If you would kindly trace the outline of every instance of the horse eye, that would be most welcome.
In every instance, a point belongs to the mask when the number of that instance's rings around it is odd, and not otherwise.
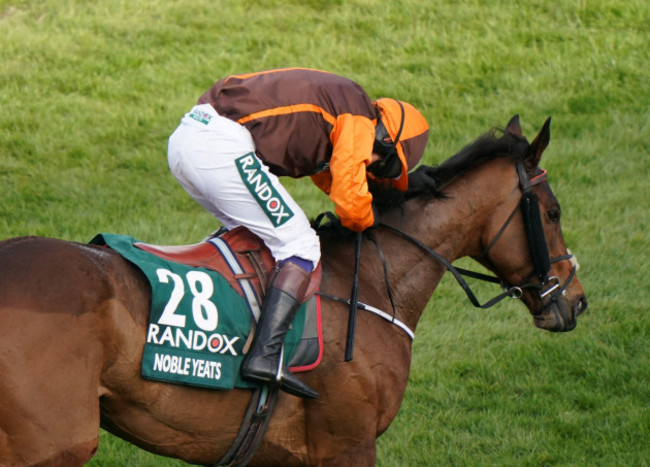
[[[552,209],[547,212],[547,214],[548,218],[551,222],[556,223],[560,221],[561,214],[559,209]]]

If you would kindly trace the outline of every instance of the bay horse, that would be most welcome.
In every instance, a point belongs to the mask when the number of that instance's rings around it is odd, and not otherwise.
[[[248,390],[219,391],[148,381],[140,377],[140,362],[145,338],[151,291],[142,274],[113,250],[79,243],[36,237],[21,237],[0,242],[0,465],[82,465],[96,453],[100,427],[148,451],[198,464],[215,464],[227,451],[237,433],[252,392]],[[381,224],[372,231],[373,242],[364,239],[358,276],[358,300],[391,314],[409,329],[413,330],[449,263],[463,256],[473,257],[496,275],[511,296],[523,299],[537,327],[551,331],[570,331],[588,304],[582,287],[575,274],[576,265],[565,245],[560,226],[560,208],[538,163],[550,139],[549,118],[531,144],[524,138],[516,115],[504,130],[481,137],[438,167],[423,167],[412,174],[409,190],[396,206],[379,203]],[[344,361],[349,306],[323,297],[322,310],[324,353],[320,366],[300,378],[320,393],[320,399],[306,400],[280,393],[269,427],[250,465],[375,465],[377,437],[386,430],[398,412],[406,388],[413,344],[407,332],[374,314],[360,311],[357,318],[353,360]],[[341,297],[349,296],[355,265],[355,239],[322,230],[323,267],[322,292]],[[533,200],[532,217],[524,207],[521,199]],[[537,236],[531,235],[526,223],[537,225]],[[538,263],[547,263],[548,275],[538,270]]]

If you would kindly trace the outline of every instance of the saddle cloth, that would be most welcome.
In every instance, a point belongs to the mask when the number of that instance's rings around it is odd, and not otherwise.
[[[230,230],[223,229],[201,243],[181,246],[160,246],[143,243],[131,237],[112,234],[99,234],[89,243],[110,247],[140,269],[149,281],[152,293],[151,308],[142,362],[142,376],[146,379],[218,389],[249,388],[258,386],[241,378],[239,372],[241,362],[251,343],[254,327],[259,315],[264,294],[273,273],[274,259],[259,238],[243,227]],[[285,339],[284,362],[294,372],[311,370],[319,364],[322,356],[322,332],[320,316],[320,296],[313,296],[300,308]]]

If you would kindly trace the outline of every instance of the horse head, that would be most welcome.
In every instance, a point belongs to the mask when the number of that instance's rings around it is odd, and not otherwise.
[[[521,298],[531,313],[537,327],[555,332],[573,330],[577,324],[576,318],[587,308],[587,301],[582,286],[576,276],[578,262],[565,245],[560,222],[561,212],[560,205],[553,193],[546,178],[546,171],[538,166],[550,139],[550,117],[546,121],[538,134],[529,145],[522,134],[518,116],[514,116],[507,126],[504,137],[524,144],[521,154],[514,159],[516,170],[512,171],[514,179],[512,194],[503,204],[501,216],[491,216],[490,224],[484,231],[483,244],[485,249],[476,259],[496,274],[513,296]],[[509,214],[503,222],[505,213]]]
[[[409,305],[403,314],[411,325],[415,325],[426,302],[438,283],[445,269],[453,274],[474,306],[487,309],[508,296],[522,299],[532,315],[537,327],[551,331],[569,331],[575,328],[578,316],[586,310],[587,302],[582,286],[576,275],[578,263],[565,245],[560,223],[560,206],[547,181],[546,171],[538,165],[550,139],[550,117],[531,143],[523,136],[518,116],[514,116],[502,132],[494,131],[482,136],[439,165],[434,167],[423,165],[409,174],[409,189],[401,195],[372,184],[373,204],[380,216],[379,232],[381,243],[393,256],[390,262],[394,270],[385,273],[387,285],[391,276],[398,280],[393,289],[402,291],[401,300]],[[505,291],[482,305],[463,279],[464,275],[501,284]],[[495,274],[497,278],[453,267],[453,260],[470,256]],[[426,271],[413,267],[431,263],[421,261],[422,257],[432,258],[438,266]],[[375,263],[369,267],[376,282],[376,271],[383,266]],[[417,247],[413,250],[404,249],[404,240]],[[336,243],[322,242],[327,248]],[[411,297],[413,289],[422,292]],[[395,242],[395,233],[402,239]]]

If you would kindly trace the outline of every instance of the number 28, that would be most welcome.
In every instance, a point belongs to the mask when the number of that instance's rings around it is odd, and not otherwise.
[[[183,277],[161,267],[156,271],[160,283],[167,284],[172,280],[173,288],[169,299],[158,322],[160,324],[179,327],[184,327],[186,322],[186,316],[176,313],[179,305],[185,294],[185,281],[187,283],[193,296],[192,303],[192,314],[194,321],[199,328],[205,331],[214,331],[218,324],[218,311],[216,306],[210,299],[214,291],[214,285],[209,275],[201,271],[190,271],[186,273],[184,282]]]

